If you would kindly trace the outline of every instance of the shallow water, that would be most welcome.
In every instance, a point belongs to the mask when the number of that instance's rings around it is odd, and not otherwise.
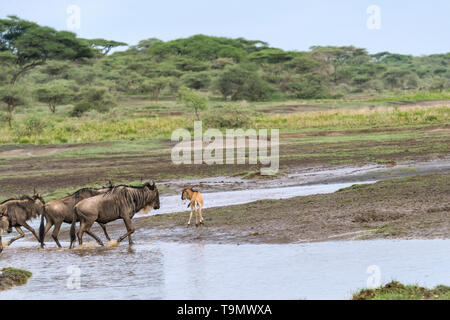
[[[299,196],[305,196],[309,195],[331,193],[343,188],[356,184],[367,184],[374,183],[377,181],[363,181],[359,182],[339,183],[294,186],[271,188],[240,190],[216,192],[202,193],[205,204],[203,208],[217,207],[247,203],[265,199],[284,199]],[[164,196],[160,198],[161,208],[155,211],[151,210],[147,215],[159,214],[177,212],[182,212],[187,210],[188,201],[182,201],[180,195],[174,196]]]
[[[189,244],[166,243],[162,242],[140,243],[130,248],[125,243],[118,247],[77,249],[72,251],[65,249],[52,249],[38,250],[35,243],[22,243],[6,249],[0,258],[0,267],[13,266],[33,271],[33,276],[26,285],[0,292],[0,299],[348,299],[355,290],[366,287],[367,279],[372,275],[366,272],[369,266],[375,265],[379,267],[381,284],[395,279],[402,282],[432,287],[438,284],[450,285],[450,258],[448,254],[450,240],[375,240],[362,241],[330,242],[278,245]],[[80,289],[69,289],[66,284],[70,276],[67,271],[68,266],[76,266],[80,271]]]

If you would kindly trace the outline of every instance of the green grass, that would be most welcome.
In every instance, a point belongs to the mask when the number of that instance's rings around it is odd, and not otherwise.
[[[34,106],[31,114],[28,109],[22,109],[16,114],[12,130],[4,123],[0,123],[0,144],[56,144],[143,140],[170,139],[172,132],[176,129],[181,128],[192,129],[195,116],[173,101],[165,101],[155,104],[145,101],[131,99],[123,102],[117,107],[104,114],[91,112],[80,118],[69,117],[70,106],[61,106],[55,114],[51,114],[45,105]],[[311,132],[335,130],[352,130],[407,127],[420,127],[450,123],[450,108],[445,106],[435,107],[418,106],[388,107],[378,103],[368,106],[368,100],[359,102],[355,101],[334,100],[306,101],[297,101],[251,103],[239,102],[230,102],[224,103],[210,102],[210,108],[220,114],[222,106],[235,106],[251,111],[250,128],[277,128],[284,132]],[[261,110],[305,103],[310,104],[316,104],[325,108],[321,111],[311,111],[287,114],[265,114],[257,112]],[[27,120],[31,117],[38,118],[43,123],[43,127],[31,133],[27,129]],[[175,112],[174,116],[169,112]]]
[[[374,289],[364,289],[354,294],[352,298],[354,300],[450,300],[450,286],[439,285],[432,289],[428,289],[417,285],[405,285],[396,281],[391,281],[391,282],[381,287]]]
[[[9,288],[13,286],[26,284],[28,280],[32,275],[32,273],[28,271],[25,270],[8,267],[9,268],[4,268],[1,270],[0,279],[0,290],[4,290]]]
[[[378,97],[369,100],[372,102],[387,102],[391,101],[395,102],[406,101],[412,101],[435,100],[446,100],[450,99],[450,91],[441,91],[443,92],[435,91],[427,91],[423,92],[419,92],[410,94],[411,93],[398,93],[394,95],[388,96]]]

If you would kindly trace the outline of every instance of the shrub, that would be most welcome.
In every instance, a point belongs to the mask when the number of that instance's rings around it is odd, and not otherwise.
[[[260,101],[268,99],[274,91],[267,82],[263,80],[253,68],[240,66],[228,67],[222,72],[217,81],[217,86],[226,101],[229,96],[231,96],[231,100],[241,100]]]
[[[207,127],[214,128],[245,128],[251,126],[251,117],[249,111],[235,106],[227,106],[225,107],[221,107],[215,108],[209,112],[207,114],[204,118],[204,122],[206,123]]]
[[[178,100],[184,103],[185,107],[195,112],[197,119],[199,119],[199,111],[203,111],[207,108],[206,103],[207,102],[207,98],[199,95],[193,90],[186,87],[182,87],[179,91],[178,94]]]
[[[109,110],[110,106],[116,105],[113,99],[107,88],[103,87],[88,87],[82,89],[79,95],[79,102],[75,104],[75,105],[70,115],[77,117],[81,116],[85,112],[91,110],[95,110],[99,112],[105,112]]]
[[[33,115],[33,116],[28,117],[24,120],[23,124],[20,125],[15,128],[15,134],[18,138],[20,140],[25,137],[37,136],[43,133],[43,132],[48,126],[44,119],[41,118]]]

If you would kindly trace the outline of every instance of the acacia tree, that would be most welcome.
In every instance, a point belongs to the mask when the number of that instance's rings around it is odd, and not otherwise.
[[[146,92],[147,90],[152,92],[152,99],[157,102],[159,101],[160,94],[163,89],[168,85],[171,79],[167,77],[156,77],[158,78],[153,78],[148,80],[144,82],[143,87],[143,88]]]
[[[17,107],[27,105],[28,102],[27,97],[28,96],[26,90],[20,86],[16,86],[8,85],[1,88],[0,91],[0,102],[1,102],[0,106],[3,111],[7,113],[5,119],[8,123],[10,128],[12,125],[13,115]]]
[[[337,83],[338,73],[338,69],[346,62],[356,57],[361,56],[367,56],[367,51],[361,48],[357,48],[353,46],[344,46],[340,47],[328,46],[311,46],[312,52],[312,56],[324,61],[327,64],[331,64],[333,67],[333,79],[335,83]]]
[[[178,95],[178,100],[184,103],[185,107],[194,111],[196,116],[197,120],[199,120],[199,112],[205,110],[207,107],[206,103],[208,99],[199,95],[193,90],[189,88],[185,87],[183,87],[179,90]]]
[[[89,46],[85,40],[76,37],[74,33],[66,31],[57,31],[53,28],[40,26],[36,23],[20,19],[16,16],[8,16],[8,19],[0,19],[0,62],[12,64],[15,68],[10,81],[11,85],[15,84],[19,77],[37,66],[45,64],[48,59],[68,59],[73,60],[93,56],[93,51]]]
[[[74,95],[72,91],[64,85],[56,83],[51,83],[37,88],[34,93],[38,101],[43,103],[47,103],[51,112],[55,114],[57,105],[59,105],[70,102]]]
[[[91,48],[98,50],[104,55],[106,55],[114,48],[121,46],[128,46],[128,44],[127,43],[110,40],[106,40],[101,38],[97,38],[95,39],[91,39],[87,40]]]

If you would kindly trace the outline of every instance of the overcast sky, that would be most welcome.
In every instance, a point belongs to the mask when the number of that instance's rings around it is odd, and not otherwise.
[[[85,38],[103,38],[125,42],[132,45],[143,39],[154,37],[165,40],[187,37],[198,33],[236,38],[241,37],[266,41],[272,46],[290,50],[305,50],[314,45],[353,45],[366,48],[372,53],[384,51],[417,55],[450,52],[450,0],[333,0],[228,0],[224,1],[210,0],[139,0],[14,0],[0,0],[0,18],[15,14],[22,18],[59,29],[70,30]],[[80,9],[79,21],[75,10],[68,14],[68,9],[72,4]]]

